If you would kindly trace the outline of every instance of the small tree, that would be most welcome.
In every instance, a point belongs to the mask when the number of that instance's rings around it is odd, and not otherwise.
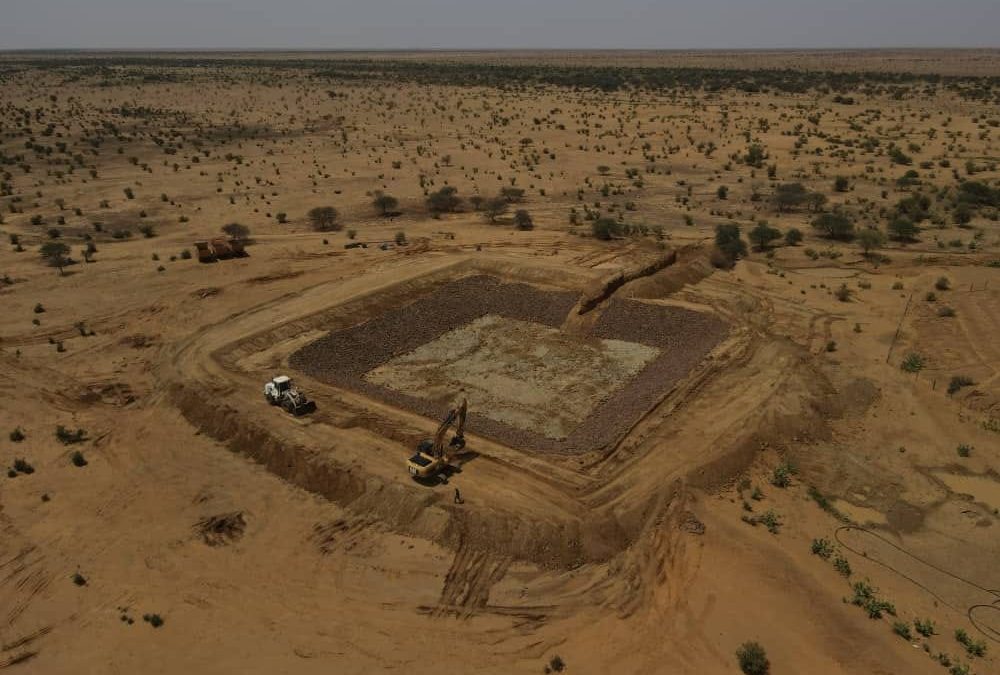
[[[768,675],[770,667],[764,648],[758,642],[746,642],[739,647],[736,652],[737,659],[741,670],[745,675]]]
[[[604,217],[594,221],[592,225],[592,234],[597,239],[607,241],[621,235],[622,231],[622,224],[612,218]]]
[[[920,232],[920,228],[910,218],[903,216],[899,216],[892,219],[888,225],[888,230],[892,238],[899,241],[910,242],[916,240],[916,235]]]
[[[756,168],[761,168],[765,159],[767,159],[768,155],[762,146],[758,144],[752,144],[748,149],[746,154],[743,159],[746,164]]]
[[[491,224],[495,223],[499,217],[508,211],[509,207],[509,203],[503,197],[494,197],[486,200],[482,205],[483,212]]]
[[[823,193],[817,192],[809,192],[806,196],[805,202],[812,212],[819,212],[824,206],[828,202],[828,198]]]
[[[797,228],[793,227],[786,231],[784,238],[787,245],[794,246],[800,243],[803,239],[803,233]]]
[[[808,190],[800,183],[790,183],[778,185],[775,189],[774,200],[779,212],[783,212],[797,207],[805,203],[809,194]]]
[[[830,239],[849,240],[854,236],[854,224],[843,212],[834,212],[821,214],[812,221],[811,225]]]
[[[396,244],[401,246],[407,244],[407,239],[406,235],[404,231],[398,231],[395,235],[394,240]]]
[[[322,232],[339,230],[342,226],[338,223],[339,213],[333,206],[326,206],[324,207],[315,207],[308,212],[307,216],[314,230]]]
[[[781,232],[777,229],[772,227],[765,221],[761,221],[749,232],[748,236],[760,251],[767,249],[770,243],[775,240],[781,238]]]
[[[849,181],[847,177],[843,176],[836,176],[834,183],[834,187],[835,191],[840,192],[847,192],[849,188]]]
[[[728,197],[728,188],[723,185],[719,186],[716,192],[718,199],[722,200],[726,200]]]
[[[375,207],[383,217],[388,216],[395,213],[399,203],[397,199],[380,191],[376,191],[374,194],[373,204]]]
[[[249,227],[239,223],[234,222],[225,225],[221,228],[223,232],[233,239],[238,241],[245,242],[249,236],[250,232]]]
[[[882,246],[885,244],[886,238],[882,232],[876,228],[864,228],[857,233],[857,242],[866,258],[870,256],[873,250]]]
[[[427,199],[427,205],[432,214],[438,215],[442,213],[451,213],[457,211],[461,203],[461,199],[457,194],[457,189],[452,186],[446,186],[429,195]]]
[[[500,193],[501,197],[510,203],[519,203],[523,201],[524,195],[524,190],[516,187],[509,186],[501,188]]]
[[[68,263],[70,250],[69,246],[64,243],[56,241],[49,241],[42,245],[40,252],[41,256],[47,261],[49,265],[59,268],[60,275],[65,274],[63,269]]]
[[[718,249],[728,260],[730,264],[740,257],[746,255],[747,249],[746,243],[741,237],[739,224],[734,223],[722,224],[716,226],[715,243]]]
[[[520,209],[515,212],[514,219],[517,229],[524,231],[533,230],[534,226],[533,220],[529,212],[523,209]]]

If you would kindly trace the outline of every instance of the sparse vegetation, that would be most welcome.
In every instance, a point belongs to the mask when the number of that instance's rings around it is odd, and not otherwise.
[[[793,466],[787,462],[782,462],[773,470],[772,474],[771,483],[777,487],[782,488],[786,488],[790,486],[792,482],[792,477],[796,472]]]
[[[385,513],[424,514],[422,531],[473,536],[474,568],[420,591],[430,599],[462,593],[463,573],[480,574],[480,596],[513,559],[540,566],[529,605],[560,605],[579,562],[613,573],[587,617],[604,626],[640,582],[639,604],[684,588],[659,589],[660,544],[719,553],[719,538],[734,534],[760,545],[752,561],[728,561],[719,607],[730,589],[753,589],[769,551],[788,591],[765,634],[736,637],[768,641],[776,672],[796,671],[774,634],[813,648],[818,634],[799,625],[838,626],[824,614],[846,612],[888,650],[868,649],[858,665],[895,673],[921,649],[955,675],[990,667],[949,635],[962,624],[972,645],[982,636],[950,609],[932,610],[928,591],[891,579],[869,521],[901,499],[914,504],[884,513],[894,531],[937,498],[919,487],[947,478],[946,512],[968,526],[922,529],[919,548],[939,561],[960,560],[997,514],[977,491],[993,464],[1000,380],[991,376],[1000,250],[1000,85],[995,54],[796,52],[772,53],[484,54],[330,54],[10,52],[0,62],[0,234],[10,245],[0,260],[1,360],[15,392],[0,415],[6,426],[4,499],[13,555],[34,541],[57,580],[49,592],[95,606],[118,594],[115,630],[137,656],[187,623],[180,613],[161,631],[162,588],[115,584],[104,562],[68,584],[75,565],[95,565],[95,546],[146,556],[158,575],[176,565],[176,554],[158,562],[142,524],[151,518],[187,558],[203,516],[251,508],[246,541],[196,555],[207,566],[247,553],[277,497],[241,498],[247,471],[270,472],[339,500],[380,492],[389,506],[305,526],[300,538],[334,565],[351,550],[369,559],[306,603],[310,572],[280,556],[258,557],[260,579],[286,574],[287,607],[310,607],[320,601],[396,638],[426,619],[381,608],[340,588],[431,569],[446,573],[449,561],[410,534],[374,546]],[[468,386],[408,394],[391,370],[424,357],[427,328],[466,344],[439,357],[477,365],[469,398],[471,447],[437,486],[410,483],[402,462]],[[549,622],[534,667],[550,672],[672,669],[701,664],[685,643],[638,660],[596,649],[563,662],[559,622]],[[261,381],[330,358],[330,380],[304,374],[300,385],[319,402],[318,414],[294,419],[261,400]],[[668,522],[657,524],[678,474],[723,480],[744,440],[756,447],[738,491],[671,507]],[[73,623],[59,622],[50,635],[3,654],[41,650],[38,668],[73,670]],[[698,628],[734,655],[731,622],[715,611]],[[746,643],[729,669],[768,672],[763,646]],[[347,337],[356,338],[353,359],[307,349]],[[842,588],[835,608],[799,591],[816,584]],[[513,340],[494,325],[510,307],[525,308]],[[255,456],[262,464],[210,460],[222,444]],[[483,640],[463,641],[468,664],[493,663]],[[496,401],[513,382],[521,389],[513,418]],[[508,446],[530,452],[530,472],[503,460]],[[190,574],[172,586],[178,599],[202,595]],[[598,306],[578,315],[572,308],[593,282]],[[494,285],[520,284],[510,299],[481,301]],[[252,226],[255,243],[230,261],[223,238],[248,242]],[[7,642],[29,635],[37,612],[29,608]],[[268,663],[277,673],[298,667],[290,651]],[[448,639],[474,633],[479,623],[456,621]],[[502,337],[517,356],[483,356]],[[558,380],[528,390],[521,373]],[[455,326],[433,321],[430,297]],[[454,276],[479,294],[451,293]],[[976,487],[974,502],[959,494],[963,479]],[[190,641],[193,663],[212,650]],[[340,391],[348,372],[364,391]],[[396,646],[409,654],[418,640],[415,632]],[[457,669],[433,656],[419,667]],[[221,654],[239,641],[238,630],[217,646]],[[564,342],[580,346],[566,359],[556,353]],[[43,254],[47,243],[67,246],[56,257]],[[677,256],[668,267],[618,285]]]
[[[892,627],[895,634],[908,641],[912,641],[913,637],[912,632],[908,623],[901,621],[894,621]]]
[[[929,619],[922,619],[918,618],[914,620],[914,626],[917,633],[924,637],[930,637],[935,634],[935,628],[933,622]]]
[[[852,604],[863,608],[867,613],[869,618],[876,619],[882,618],[884,612],[895,617],[896,612],[893,604],[883,599],[879,598],[876,590],[867,579],[855,582],[852,586],[854,593]]]
[[[964,629],[959,628],[954,633],[955,639],[964,646],[969,656],[976,657],[984,657],[987,650],[987,646],[985,641],[973,639]]]
[[[852,574],[852,569],[848,560],[841,556],[836,556],[833,561],[833,566],[839,573],[845,577],[850,577]]]
[[[79,428],[74,431],[67,428],[62,425],[58,425],[55,432],[56,437],[59,442],[66,445],[81,443],[87,439],[87,433],[84,429]]]
[[[834,552],[834,548],[830,541],[824,538],[814,539],[811,548],[813,554],[817,555],[824,560],[828,560]]]

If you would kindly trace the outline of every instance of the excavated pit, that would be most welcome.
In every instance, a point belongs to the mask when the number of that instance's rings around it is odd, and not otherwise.
[[[479,274],[443,284],[409,304],[401,304],[356,325],[336,328],[290,355],[290,365],[316,379],[436,419],[457,396],[464,395],[470,400],[469,430],[512,447],[539,452],[584,453],[612,446],[724,338],[728,328],[718,317],[682,308],[613,299],[594,325],[577,335],[559,330],[580,296],[573,292],[545,290]]]

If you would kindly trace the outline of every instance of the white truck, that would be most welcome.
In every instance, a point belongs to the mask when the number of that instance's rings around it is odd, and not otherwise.
[[[297,416],[311,411],[314,407],[314,403],[307,398],[302,392],[295,387],[291,379],[285,375],[278,375],[264,385],[264,394],[267,401],[272,405],[283,407],[289,413]]]

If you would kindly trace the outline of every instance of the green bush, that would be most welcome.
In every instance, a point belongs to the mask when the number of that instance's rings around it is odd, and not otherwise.
[[[622,231],[622,224],[612,218],[601,218],[596,220],[592,224],[592,233],[595,238],[600,240],[607,241],[621,235]]]
[[[881,618],[884,612],[894,616],[896,615],[895,608],[893,604],[878,597],[877,590],[872,586],[868,580],[856,581],[852,586],[854,593],[852,604],[864,608],[870,618],[875,619]]]
[[[834,551],[833,546],[830,541],[824,538],[814,539],[811,547],[812,553],[820,557],[825,560],[829,559]]]
[[[773,470],[771,483],[777,487],[781,488],[785,488],[791,485],[791,477],[795,472],[794,466],[787,462],[782,462]]]
[[[968,654],[974,657],[981,657],[985,656],[987,649],[985,641],[975,641],[965,630],[960,628],[955,631],[955,639],[965,647]]]
[[[770,671],[770,664],[763,647],[758,642],[745,642],[736,650],[736,655],[741,671],[746,675],[767,675]]]
[[[901,364],[901,369],[910,373],[916,373],[923,369],[925,364],[922,356],[916,353],[911,353],[906,356]]]
[[[841,574],[846,577],[850,577],[852,573],[852,569],[847,559],[841,556],[838,556],[834,559],[833,564],[834,568]]]
[[[925,637],[929,637],[935,634],[934,625],[930,619],[914,619],[914,627],[919,634]]]
[[[715,231],[715,242],[716,246],[730,261],[734,261],[740,257],[746,255],[747,249],[746,243],[741,237],[739,224],[734,223],[723,224],[717,225]]]

